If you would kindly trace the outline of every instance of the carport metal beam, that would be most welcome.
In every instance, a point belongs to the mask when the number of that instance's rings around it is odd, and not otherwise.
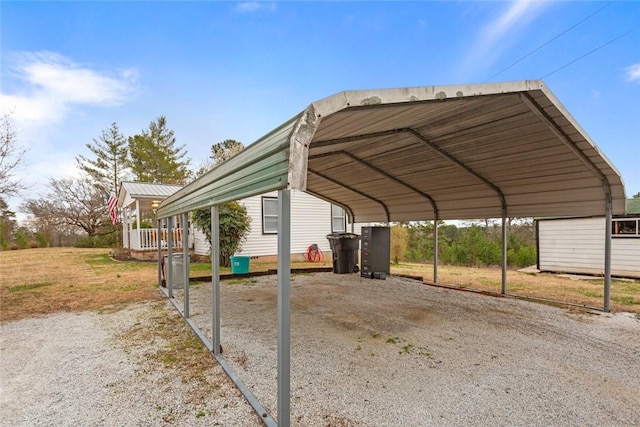
[[[433,279],[434,283],[438,284],[438,253],[439,249],[438,230],[438,219],[437,216],[434,220],[434,244],[433,275]]]
[[[611,263],[612,241],[612,204],[611,195],[608,193],[606,202],[605,225],[605,249],[604,272],[604,301],[603,308],[605,312],[610,312],[611,308],[610,306],[611,296]]]
[[[190,257],[188,243],[188,213],[183,213],[181,221],[182,236],[183,274],[183,284],[184,302],[183,300],[184,314],[184,318],[190,318],[190,307],[189,284],[189,274],[190,268],[189,261]]]
[[[306,189],[306,193],[307,193],[321,199],[333,204],[339,206],[347,212],[351,221],[352,226],[354,221],[355,223],[355,217],[353,211],[349,206],[331,199],[324,196],[321,196],[311,191],[307,190]]]
[[[167,287],[163,288],[159,282],[160,289],[202,342],[213,355],[229,378],[231,379],[264,424],[268,427],[274,427],[278,425],[226,361],[221,355],[222,349],[220,342],[220,300],[219,285],[220,281],[219,256],[219,206],[213,206],[211,219],[212,225],[212,242],[211,246],[212,262],[213,313],[213,342],[209,340],[193,319],[189,318],[172,293],[172,284],[169,277],[166,278]],[[172,244],[171,238],[172,226],[171,216],[166,219],[168,226],[167,235],[168,244]],[[172,265],[172,255],[171,246],[169,246],[167,268]],[[159,230],[163,220],[158,220]],[[160,253],[160,238],[159,238],[158,249]],[[290,288],[290,266],[289,268],[289,284]],[[162,266],[159,262],[159,271]]]
[[[289,189],[278,190],[278,260],[277,265],[278,285],[277,308],[277,342],[278,356],[277,365],[278,377],[277,418],[279,427],[290,427],[290,313],[291,269],[290,263],[291,257],[290,229],[291,221],[291,198]]]
[[[504,194],[500,188],[479,173],[474,170],[466,164],[437,145],[430,140],[411,128],[404,129],[411,134],[417,139],[421,141],[430,147],[440,155],[451,162],[455,164],[482,182],[490,188],[497,194],[501,204],[502,216],[502,293],[506,295],[507,287],[507,244],[506,229],[507,203]]]
[[[220,328],[220,264],[219,260],[220,256],[219,233],[219,206],[211,206],[211,253],[212,275],[212,302],[213,306],[212,321],[212,349],[213,353],[216,357],[220,355],[221,351]]]
[[[501,293],[506,295],[507,291],[507,223],[506,208],[502,208],[502,248],[502,262],[501,260],[502,268],[502,282]]]
[[[390,213],[387,206],[381,201],[365,193],[345,185],[334,179],[326,175],[308,168],[308,172],[318,176],[341,187],[353,192],[359,195],[375,202],[381,205],[385,212],[386,220],[388,222],[390,222]]]
[[[371,138],[387,136],[402,133],[408,133],[412,135],[417,139],[429,146],[441,156],[460,167],[492,189],[498,196],[501,205],[502,213],[502,226],[503,230],[502,237],[502,293],[505,294],[507,290],[507,243],[506,228],[507,206],[506,199],[501,189],[493,183],[454,156],[447,152],[412,128],[398,128],[385,131],[350,136],[346,137],[314,142],[314,147],[325,147],[345,143],[359,141]],[[434,282],[437,282],[437,236],[434,245]],[[310,172],[322,177],[338,185],[344,186],[344,185],[309,169]],[[361,160],[342,149],[336,153],[345,153],[357,161]],[[434,201],[432,201],[436,222],[438,217],[438,211]],[[370,196],[358,193],[385,206],[385,210],[388,212],[387,208],[381,201],[374,199]],[[328,153],[323,155],[309,156],[312,158],[334,154]],[[421,195],[426,196],[431,200],[433,200],[424,193],[420,191]],[[392,177],[395,182],[398,182],[397,178]],[[388,213],[386,222],[390,221]],[[382,173],[387,176],[388,174]]]
[[[372,170],[384,176],[394,182],[411,190],[429,201],[431,207],[434,213],[434,234],[435,238],[434,245],[434,261],[433,270],[434,268],[433,279],[434,283],[437,283],[437,252],[438,248],[437,231],[437,224],[439,212],[435,200],[428,194],[403,181],[372,164],[362,159],[346,150],[341,150],[333,152],[309,156],[309,159],[312,159],[328,157],[336,155],[344,155]],[[352,224],[352,233],[353,231],[353,222]]]
[[[162,219],[157,219],[157,230],[156,234],[157,252],[158,274],[158,287],[162,287],[163,272],[162,257],[162,241],[161,237],[162,223]]]
[[[339,151],[309,156],[309,159],[323,158],[338,155],[344,155],[387,178],[392,181],[411,190],[429,201],[430,205],[433,210],[436,217],[438,216],[438,208],[433,198],[428,194],[403,181],[366,161],[345,150],[339,150]]]
[[[603,308],[605,312],[610,312],[611,274],[611,241],[612,211],[612,193],[611,186],[607,178],[604,174],[593,162],[576,144],[553,120],[544,110],[529,94],[523,93],[520,97],[524,104],[545,123],[550,130],[588,167],[591,169],[594,175],[598,177],[602,184],[605,197],[605,216],[606,220],[605,243],[604,276],[604,295]]]
[[[169,299],[173,299],[173,264],[172,260],[173,254],[173,240],[172,236],[173,226],[173,217],[170,216],[167,220],[167,258],[166,269],[167,273],[166,282],[168,290]]]

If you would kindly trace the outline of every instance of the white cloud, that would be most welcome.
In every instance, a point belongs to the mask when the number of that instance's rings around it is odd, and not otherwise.
[[[517,32],[523,30],[529,23],[533,21],[541,10],[545,6],[546,2],[533,0],[517,0],[508,4],[507,8],[495,18],[486,24],[479,32],[476,37],[476,42],[472,45],[468,55],[464,60],[461,68],[463,72],[467,70],[472,70],[477,72],[486,69],[491,68],[498,59],[502,53],[507,48],[515,41]]]
[[[46,52],[23,52],[10,56],[10,76],[16,81],[14,93],[0,93],[0,102],[5,110],[13,112],[13,117],[17,120],[51,122],[63,118],[71,108],[81,106],[114,106],[124,104],[135,91],[137,72],[134,68],[108,72],[95,70],[83,65],[77,64],[58,53]]]
[[[511,30],[514,26],[519,25],[524,19],[525,21],[533,8],[536,7],[536,2],[532,2],[531,0],[520,0],[512,3],[509,8],[505,11],[493,21],[488,24],[482,31],[481,38],[481,42],[490,47],[494,45]]]
[[[269,2],[254,1],[252,2],[241,2],[237,4],[236,9],[238,12],[245,13],[249,13],[256,12],[264,10],[275,10],[275,3]]]
[[[626,68],[627,76],[627,80],[630,81],[640,81],[640,63],[638,63],[630,66]]]

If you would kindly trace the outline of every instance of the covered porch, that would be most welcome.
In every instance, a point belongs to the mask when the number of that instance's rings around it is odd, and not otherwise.
[[[118,206],[121,212],[120,216],[122,227],[122,248],[128,250],[132,258],[142,260],[158,260],[158,247],[160,246],[163,252],[167,252],[170,243],[173,252],[183,252],[183,233],[187,233],[189,250],[193,249],[193,234],[188,220],[186,224],[181,223],[182,216],[174,216],[170,237],[166,225],[158,230],[157,223],[157,210],[161,202],[169,196],[179,190],[183,186],[138,182],[123,182],[119,191]]]

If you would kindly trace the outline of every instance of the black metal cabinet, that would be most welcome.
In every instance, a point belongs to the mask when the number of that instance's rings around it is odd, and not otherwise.
[[[390,272],[390,228],[378,226],[366,226],[361,228],[361,277],[381,279],[385,279]]]

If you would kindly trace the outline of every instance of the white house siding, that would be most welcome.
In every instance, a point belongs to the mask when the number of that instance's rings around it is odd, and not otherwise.
[[[301,191],[292,191],[291,198],[291,254],[304,254],[310,245],[315,243],[325,255],[330,254],[330,247],[326,236],[331,233],[331,204]],[[247,208],[247,212],[251,220],[251,228],[241,249],[236,254],[254,256],[268,256],[277,254],[277,234],[263,234],[262,219],[262,197],[277,197],[277,192],[272,192],[260,196],[256,196],[238,201]],[[201,255],[208,255],[210,251],[208,243],[205,239],[195,237],[195,253]],[[353,232],[360,234],[361,225],[355,223]],[[347,224],[347,231],[351,231],[350,224]]]
[[[194,254],[199,255],[210,256],[210,245],[203,231],[201,231],[198,227],[194,225],[193,237]]]
[[[538,220],[538,251],[539,261],[538,268],[542,271],[603,275],[604,271],[605,218],[581,218],[579,219]],[[640,238],[612,237],[612,275],[619,276],[640,278]]]

